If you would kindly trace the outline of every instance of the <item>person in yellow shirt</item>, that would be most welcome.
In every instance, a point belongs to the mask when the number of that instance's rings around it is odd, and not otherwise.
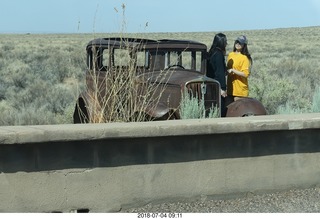
[[[247,47],[248,41],[246,36],[239,36],[235,41],[234,45],[233,52],[229,53],[227,60],[227,69],[228,73],[227,78],[227,87],[228,103],[230,103],[244,97],[248,97],[249,92],[248,79],[250,73],[250,69],[252,65],[252,59]]]

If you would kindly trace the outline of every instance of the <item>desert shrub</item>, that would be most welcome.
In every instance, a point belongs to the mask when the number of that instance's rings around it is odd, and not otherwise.
[[[25,125],[30,125],[51,124],[57,124],[56,116],[52,113],[47,111],[48,110],[44,107],[40,107],[40,108],[33,105],[30,105],[19,109],[14,107],[10,104],[10,102],[5,101],[1,101],[0,104],[0,125],[3,126]]]
[[[63,114],[55,114],[55,117],[54,124],[72,124],[73,122],[73,115],[75,107],[75,106],[74,102],[70,102],[64,109],[62,113]]]
[[[4,53],[14,50],[15,46],[15,45],[9,42],[4,44],[1,46],[1,51],[3,51],[3,53]]]
[[[205,110],[204,102],[204,98],[203,97],[200,101],[197,96],[197,95],[194,96],[186,91],[185,91],[182,97],[180,105],[180,113],[181,119],[198,119],[211,118],[215,118],[219,117],[219,109],[216,107],[212,106],[209,111],[209,112]]]
[[[295,88],[293,82],[287,79],[282,79],[277,76],[270,75],[266,72],[260,72],[259,76],[254,78],[250,80],[250,95],[258,99],[265,107],[269,115],[270,114],[274,114],[278,106],[285,104],[290,97],[291,99],[290,95],[294,92]]]
[[[1,118],[1,125],[11,125],[9,126],[16,125],[34,125],[51,124],[55,124],[55,115],[52,113],[43,108],[29,107],[27,107],[20,110],[16,109],[5,110],[4,112],[1,112],[6,116]]]
[[[275,113],[278,114],[296,114],[307,113],[304,110],[299,108],[293,104],[289,101],[287,102],[283,105],[278,106],[278,107]]]
[[[35,86],[36,89],[42,89],[41,93],[34,92],[33,95],[30,87],[28,90],[23,90],[19,92],[10,92],[8,100],[0,101],[0,112],[1,118],[0,125],[32,125],[49,124],[72,123],[72,114],[74,109],[75,101],[75,95],[69,90],[70,88],[65,87],[62,85],[57,85],[59,86],[47,89],[46,90],[45,86]]]
[[[0,44],[2,50],[0,55],[2,58],[0,61],[0,104],[2,107],[0,109],[1,125],[17,125],[40,124],[47,124],[68,123],[72,122],[71,110],[75,105],[75,101],[82,83],[84,72],[85,61],[83,47],[79,48],[79,42],[72,43],[64,43],[63,41],[70,41],[65,37],[58,37],[37,35],[33,38],[28,36],[24,37],[16,34],[13,38],[10,34],[8,42],[5,37]]]
[[[312,105],[311,110],[311,112],[315,112],[319,113],[320,111],[320,86],[318,86],[315,90],[313,97]]]
[[[268,66],[264,66],[259,63],[259,66],[254,68],[255,70],[254,75],[249,79],[250,93],[251,96],[255,97],[263,103],[269,114],[275,114],[279,106],[284,106],[288,102],[290,102],[290,106],[295,108],[296,112],[306,112],[310,110],[312,99],[312,95],[315,88],[319,82],[317,68],[313,69],[310,61],[303,58],[298,59],[293,57],[283,57],[285,58],[273,59],[273,63]]]
[[[50,89],[47,94],[45,98],[47,99],[47,110],[56,114],[64,114],[65,109],[69,107],[70,105],[75,106],[76,99],[77,97],[72,88],[66,86],[61,84],[58,84]]]
[[[314,92],[313,96],[312,97],[312,102],[309,107],[305,107],[301,108],[302,107],[295,105],[297,104],[290,102],[292,101],[288,101],[283,105],[279,106],[276,112],[276,114],[292,114],[307,113],[311,112],[318,113],[320,112],[320,87],[317,87]]]

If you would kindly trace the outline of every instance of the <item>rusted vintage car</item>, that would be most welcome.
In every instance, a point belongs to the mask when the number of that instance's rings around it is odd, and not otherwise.
[[[207,111],[213,107],[220,108],[221,98],[219,82],[206,76],[206,68],[207,46],[198,42],[186,40],[170,40],[166,39],[158,40],[131,38],[99,38],[89,42],[86,47],[87,57],[86,89],[78,98],[74,113],[74,123],[82,123],[95,122],[94,115],[97,109],[105,115],[111,112],[119,113],[123,110],[130,111],[130,116],[129,121],[135,121],[135,115],[143,115],[144,120],[154,120],[177,119],[181,118],[180,106],[182,98],[186,93],[203,101],[205,108]],[[264,115],[266,111],[260,102],[251,98],[228,105],[228,116]],[[125,101],[116,97],[121,94],[129,98]],[[121,83],[124,83],[116,89],[110,89]],[[126,86],[130,83],[130,87]]]

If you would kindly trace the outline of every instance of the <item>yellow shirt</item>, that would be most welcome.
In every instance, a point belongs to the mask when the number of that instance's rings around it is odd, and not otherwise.
[[[244,55],[240,53],[232,52],[228,54],[227,64],[227,68],[230,69],[234,69],[244,73],[247,77],[243,77],[235,74],[228,74],[227,81],[227,94],[231,96],[247,97],[249,93],[248,81],[247,79],[249,76],[250,72],[249,67],[250,69],[250,62],[248,58]]]

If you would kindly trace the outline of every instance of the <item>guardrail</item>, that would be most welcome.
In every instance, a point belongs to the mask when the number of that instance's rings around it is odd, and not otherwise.
[[[320,132],[320,114],[302,114],[298,115],[284,115],[194,120],[183,120],[137,123],[81,124],[38,126],[0,126],[0,212],[117,212],[124,208],[143,205],[150,202],[171,201],[182,199],[213,198],[217,196],[241,195],[250,192],[261,192],[310,187],[320,183]]]

